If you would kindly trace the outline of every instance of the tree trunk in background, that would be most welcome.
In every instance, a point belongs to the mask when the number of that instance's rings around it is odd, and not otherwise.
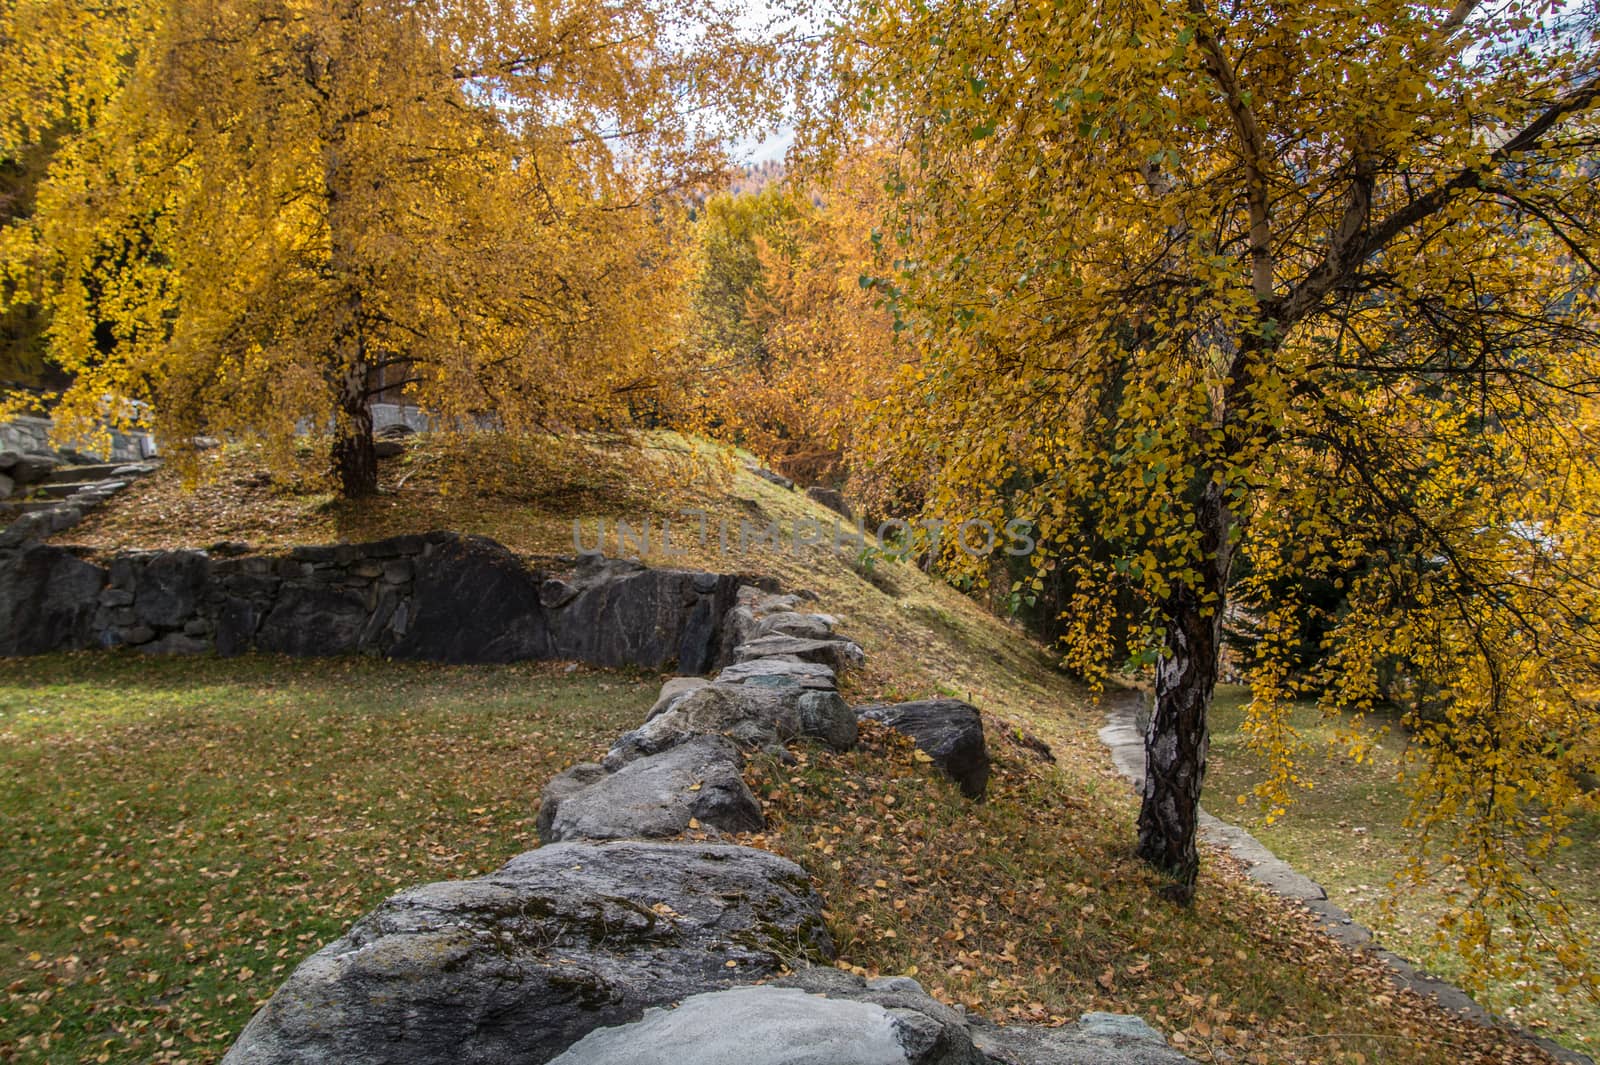
[[[1229,566],[1229,516],[1218,487],[1209,481],[1202,491],[1197,511],[1206,559],[1201,588],[1181,587],[1167,603],[1168,651],[1156,667],[1155,704],[1145,738],[1146,762],[1138,827],[1138,855],[1171,879],[1163,894],[1184,905],[1192,902],[1199,864],[1196,842],[1199,808],[1209,742],[1207,716],[1219,668],[1224,597]]]
[[[363,369],[351,373],[344,383],[341,393],[340,415],[336,426],[331,458],[343,498],[355,498],[376,494],[378,483],[372,414],[366,398],[365,373]]]

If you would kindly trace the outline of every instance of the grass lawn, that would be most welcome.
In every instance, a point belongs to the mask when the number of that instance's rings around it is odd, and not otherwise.
[[[1330,898],[1377,932],[1383,945],[1458,984],[1466,977],[1460,958],[1437,941],[1437,916],[1460,901],[1465,888],[1452,877],[1437,876],[1422,889],[1410,885],[1393,892],[1390,882],[1404,865],[1407,843],[1403,822],[1410,802],[1404,783],[1396,776],[1404,735],[1394,729],[1377,744],[1372,762],[1356,765],[1334,743],[1340,722],[1325,718],[1311,705],[1295,708],[1293,723],[1316,749],[1306,769],[1313,788],[1299,793],[1287,816],[1268,826],[1253,803],[1241,807],[1235,799],[1264,775],[1263,759],[1246,749],[1240,726],[1249,692],[1240,688],[1221,688],[1213,707],[1211,760],[1207,782],[1207,806],[1220,816],[1241,822],[1283,858],[1324,885]],[[1550,1037],[1591,1055],[1600,1049],[1600,1002],[1512,985],[1491,984],[1476,995],[1482,1004]],[[1570,833],[1575,843],[1546,867],[1546,876],[1563,892],[1582,926],[1600,934],[1600,819],[1590,818]]]
[[[604,749],[618,732],[635,725],[653,698],[657,679],[541,666],[455,668],[367,661],[181,660],[102,654],[6,661],[0,689],[0,1061],[214,1061],[293,965],[383,898],[407,885],[488,871],[537,842],[534,827],[540,789],[551,775]]]

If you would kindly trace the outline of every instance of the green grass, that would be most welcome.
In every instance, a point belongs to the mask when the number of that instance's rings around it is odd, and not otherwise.
[[[415,883],[482,872],[531,845],[539,791],[552,774],[599,751],[652,701],[654,681],[545,666],[455,669],[366,662],[168,660],[89,655],[6,663],[1,688],[0,984],[9,985],[0,1026],[0,1060],[213,1061],[292,966],[393,890]],[[770,830],[747,841],[793,856],[815,874],[844,963],[868,974],[915,971],[941,997],[1004,1019],[1069,1020],[1086,1008],[1143,1014],[1200,1062],[1483,1065],[1544,1059],[1392,990],[1379,965],[1318,935],[1301,909],[1258,891],[1224,860],[1206,860],[1196,908],[1177,911],[1158,899],[1150,873],[1132,857],[1136,800],[1094,737],[1105,711],[1056,668],[1054,657],[977,603],[910,564],[880,560],[869,580],[853,555],[823,547],[724,554],[712,546],[652,563],[774,574],[790,589],[810,589],[869,654],[867,666],[845,678],[852,703],[954,694],[980,706],[998,763],[988,803],[972,804],[899,745],[878,736],[846,756],[800,749],[796,768],[757,759],[746,775],[765,801]],[[224,448],[213,479],[189,495],[170,473],[148,478],[104,506],[66,538],[106,551],[241,539],[272,547],[444,527],[495,536],[529,555],[571,552],[571,523],[704,508],[714,521],[832,519],[811,500],[740,471],[654,481],[647,505],[632,475],[546,479],[534,463],[497,458],[506,486],[461,490],[430,470],[451,458],[429,442],[388,469],[384,496],[332,508],[288,485],[258,489],[260,462]],[[1058,761],[1045,765],[1014,734],[1047,741]]]
[[[161,660],[108,654],[7,661],[0,689],[0,1061],[214,1061],[291,967],[384,897],[407,885],[486,872],[537,843],[534,828],[540,790],[551,775],[604,749],[617,733],[638,723],[659,679],[537,666],[449,668],[350,660],[290,661],[270,658]]]
[[[1405,783],[1397,775],[1405,734],[1394,728],[1377,743],[1371,761],[1357,765],[1335,741],[1343,722],[1325,717],[1312,705],[1296,706],[1291,721],[1313,748],[1304,769],[1312,788],[1299,792],[1287,815],[1269,825],[1254,802],[1238,805],[1237,798],[1265,775],[1264,758],[1248,750],[1240,728],[1249,694],[1246,688],[1220,688],[1212,709],[1212,742],[1206,805],[1221,817],[1241,823],[1281,857],[1325,886],[1331,900],[1377,931],[1382,944],[1455,983],[1471,982],[1460,958],[1437,941],[1438,917],[1461,900],[1463,886],[1452,877],[1437,876],[1424,886],[1391,887],[1405,863],[1409,841],[1403,823],[1411,801]],[[1567,1045],[1591,1054],[1600,1048],[1600,1005],[1577,995],[1555,995],[1553,968],[1537,990],[1524,983],[1492,983],[1475,995],[1486,1006]],[[1582,928],[1600,935],[1600,823],[1592,818],[1574,827],[1572,845],[1546,866],[1546,877],[1565,894]]]

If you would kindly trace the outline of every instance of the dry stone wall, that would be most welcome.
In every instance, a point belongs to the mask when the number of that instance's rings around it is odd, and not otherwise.
[[[553,659],[702,673],[718,666],[723,645],[722,624],[742,579],[733,575],[652,569],[627,561],[590,556],[547,568],[533,568],[493,540],[450,533],[431,533],[366,543],[300,547],[283,556],[226,557],[228,544],[209,551],[131,552],[100,563],[71,548],[32,542],[0,547],[0,654],[13,655],[124,646],[151,653],[236,655],[254,651],[299,656],[358,654],[458,663]]]
[[[419,1065],[558,1063],[565,1065],[1049,1065],[1180,1065],[1187,1061],[1138,1019],[1092,1013],[1072,1027],[1052,1030],[995,1027],[935,1000],[912,978],[868,980],[827,967],[834,955],[820,900],[803,869],[766,851],[735,845],[722,837],[763,827],[763,813],[741,777],[747,751],[764,748],[782,757],[787,742],[819,741],[841,751],[856,745],[856,715],[836,691],[836,670],[861,663],[861,648],[833,632],[833,618],[798,612],[799,600],[744,586],[727,616],[724,658],[739,661],[710,679],[671,678],[640,728],[621,736],[600,762],[575,766],[549,783],[537,821],[545,846],[521,855],[487,878],[429,885],[396,895],[297,968],[242,1033],[223,1065],[275,1065],[327,1061]],[[890,727],[906,727],[937,710],[933,733],[906,732],[919,744],[949,739],[951,706],[905,703]],[[806,642],[802,655],[771,636]]]

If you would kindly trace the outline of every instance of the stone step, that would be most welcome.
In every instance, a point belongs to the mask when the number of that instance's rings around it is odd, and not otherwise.
[[[60,505],[60,501],[54,499],[32,500],[20,500],[12,499],[0,504],[0,518],[9,519],[21,514],[51,509]]]
[[[122,468],[127,463],[98,463],[86,465],[64,466],[56,468],[43,479],[42,483],[46,485],[69,484],[80,486],[84,483],[107,479],[111,478],[116,470]]]
[[[62,500],[80,491],[94,486],[99,482],[93,481],[75,481],[66,482],[45,482],[31,487],[28,491],[30,496],[47,500]]]

